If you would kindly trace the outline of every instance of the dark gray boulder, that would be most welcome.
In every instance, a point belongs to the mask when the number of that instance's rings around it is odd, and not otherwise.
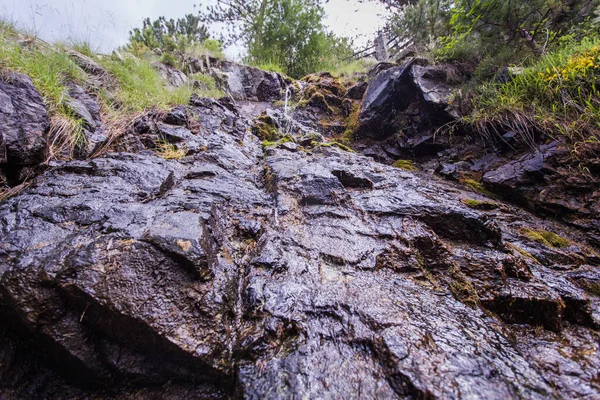
[[[412,58],[403,65],[391,67],[380,72],[370,81],[361,105],[359,117],[359,126],[354,134],[358,138],[383,139],[397,132],[400,124],[398,120],[400,113],[408,108],[416,99],[416,91],[410,80],[410,68],[413,62]]]
[[[26,166],[35,166],[44,160],[44,154],[47,143],[47,135],[50,125],[48,114],[42,97],[28,76],[14,72],[6,72],[0,78],[0,163],[8,163],[10,168],[17,169]]]
[[[584,234],[507,205],[490,210],[471,209],[462,200],[480,196],[449,183],[375,162],[370,158],[320,143],[311,147],[265,146],[251,132],[251,121],[231,103],[194,97],[192,106],[175,109],[165,124],[165,115],[149,114],[115,145],[132,152],[109,153],[95,159],[56,163],[21,194],[0,204],[0,398],[327,398],[433,398],[546,399],[599,397],[597,378],[600,367],[597,304],[598,261]],[[183,158],[166,160],[139,138],[162,130],[175,145],[191,149]],[[568,246],[558,250],[525,236],[523,228],[551,230],[569,239]],[[138,147],[128,148],[130,140],[138,138]]]
[[[280,74],[228,61],[219,61],[212,66],[211,73],[215,78],[220,88],[230,95],[236,100],[244,100],[265,102],[284,99],[287,84],[291,84],[291,80],[285,78]]]

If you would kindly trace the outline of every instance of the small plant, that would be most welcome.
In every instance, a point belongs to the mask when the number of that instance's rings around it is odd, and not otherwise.
[[[557,235],[555,233],[544,230],[535,230],[527,228],[523,228],[520,233],[522,233],[531,240],[544,245],[548,247],[559,248],[563,248],[567,247],[571,245],[570,241]]]
[[[157,142],[157,151],[160,157],[167,159],[180,159],[186,156],[188,150],[181,148],[178,149],[174,144],[169,143],[165,141]]]
[[[408,171],[417,171],[418,169],[413,163],[411,160],[405,160],[401,159],[396,161],[392,164],[393,167],[401,169]]]

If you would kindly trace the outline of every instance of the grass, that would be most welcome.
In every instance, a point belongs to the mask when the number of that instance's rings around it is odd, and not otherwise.
[[[82,121],[71,110],[68,105],[68,89],[64,83],[69,81],[81,84],[85,81],[86,75],[78,66],[74,64],[66,53],[53,46],[37,41],[34,37],[22,34],[10,22],[2,21],[0,25],[0,67],[3,71],[0,75],[0,79],[8,79],[8,71],[16,71],[30,77],[34,85],[39,91],[46,105],[51,120],[50,137],[51,143],[50,154],[61,154],[65,145],[69,146],[72,153],[74,146],[82,143]],[[18,44],[18,36],[24,37],[22,41],[23,45]]]
[[[393,167],[401,169],[408,171],[417,171],[418,169],[413,163],[411,160],[405,160],[401,159],[396,161],[392,164]]]
[[[150,57],[138,58],[130,54],[125,54],[121,59],[97,56],[90,45],[85,42],[51,45],[21,31],[12,22],[0,19],[0,79],[9,79],[9,71],[17,71],[30,77],[42,96],[51,119],[51,126],[49,134],[50,148],[50,158],[71,158],[75,148],[84,143],[83,122],[68,106],[68,90],[67,83],[75,83],[84,87],[89,86],[90,78],[69,56],[68,51],[73,49],[91,58],[100,64],[112,74],[118,84],[114,87],[89,87],[90,92],[96,94],[102,110],[102,118],[112,136],[117,134],[127,127],[134,118],[151,109],[167,109],[176,105],[188,104],[193,92],[205,97],[222,97],[224,93],[216,88],[214,79],[207,75],[197,74],[191,77],[190,84],[176,89],[168,89],[159,73],[150,64],[157,59]],[[218,54],[214,43],[205,43],[205,51],[213,51]],[[202,81],[207,89],[194,87],[193,81]]]
[[[527,228],[523,228],[520,233],[522,233],[531,240],[544,245],[548,247],[559,248],[563,248],[567,247],[571,245],[570,241],[555,234],[555,233],[544,230],[535,230]]]
[[[189,81],[190,81],[192,86],[196,88],[196,82],[200,82],[202,84],[206,86],[206,89],[202,89],[198,91],[203,97],[221,98],[225,96],[225,93],[221,90],[217,88],[216,83],[214,77],[207,74],[197,73],[188,76]]]
[[[367,59],[362,59],[350,61],[345,61],[329,66],[326,70],[331,73],[334,77],[338,78],[343,77],[347,77],[351,78],[357,75],[363,74],[367,72],[371,67],[377,63],[376,59],[365,58]]]
[[[564,140],[575,148],[579,145],[588,143],[597,145],[599,141],[598,129],[600,125],[600,92],[597,83],[600,78],[600,36],[588,36],[580,42],[572,43],[542,57],[534,64],[515,76],[507,83],[488,82],[480,86],[470,95],[473,108],[472,113],[464,118],[465,122],[490,139],[509,130],[516,131],[527,142],[533,144],[537,134],[544,132],[555,138]]]
[[[168,160],[171,159],[180,159],[186,156],[187,150],[182,148],[178,149],[174,144],[169,143],[165,141],[157,142],[157,152],[159,155],[161,157]]]
[[[187,85],[171,90],[166,90],[164,82],[158,72],[154,69],[149,61],[132,57],[127,57],[123,60],[109,59],[102,59],[98,60],[116,79],[119,83],[114,96],[114,103],[110,105],[122,112],[136,112],[153,108],[165,108],[176,105],[187,104],[193,92],[193,88]]]
[[[286,74],[286,71],[284,67],[278,63],[273,61],[263,61],[259,62],[252,63],[249,65],[260,69],[262,69],[261,70],[274,72],[282,74]]]

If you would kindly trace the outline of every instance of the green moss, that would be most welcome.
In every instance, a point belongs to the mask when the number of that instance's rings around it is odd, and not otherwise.
[[[358,105],[354,105],[353,110],[349,116],[348,116],[344,122],[346,129],[343,135],[344,140],[350,142],[354,140],[354,135],[359,126],[359,122],[360,106]]]
[[[274,120],[270,116],[266,115],[262,115],[257,118],[253,127],[252,128],[252,133],[260,139],[264,141],[274,142],[278,140],[281,136],[277,128],[276,128]]]
[[[183,149],[179,149],[173,144],[169,143],[165,141],[156,142],[157,146],[157,151],[160,157],[167,159],[180,159],[186,156],[188,150],[181,148]]]
[[[464,184],[472,190],[479,193],[483,194],[489,197],[496,197],[496,195],[486,189],[485,188],[482,183],[474,179],[470,178],[464,178],[463,177],[462,182]]]
[[[558,248],[562,248],[570,246],[570,241],[557,235],[558,234],[544,230],[535,230],[527,228],[520,229],[523,234],[531,240],[542,244],[548,247]]]
[[[492,202],[488,201],[483,201],[472,199],[461,199],[460,201],[467,206],[471,208],[484,211],[488,211],[496,209],[499,207],[497,203]]]
[[[312,140],[311,145],[316,148],[319,147],[336,147],[344,151],[351,152],[355,152],[351,148],[337,141],[325,142],[319,142],[313,141]]]
[[[412,161],[410,160],[402,160],[402,159],[394,162],[392,165],[394,167],[409,171],[414,171],[418,170],[414,165]]]
[[[338,141],[334,141],[330,143],[333,144],[331,145],[339,148],[347,152],[353,152],[355,151],[348,146]]]
[[[451,280],[449,283],[450,290],[456,298],[471,307],[476,307],[479,303],[479,298],[476,290],[470,279],[462,272],[458,266],[454,265],[450,271],[450,276]]]
[[[312,106],[320,109],[332,115],[336,113],[334,108],[331,107],[322,93],[316,91],[310,98],[301,100],[298,104],[298,107],[303,108],[308,106]]]
[[[280,139],[276,141],[263,140],[262,143],[263,149],[269,147],[277,146],[281,144],[291,142],[295,142],[292,136],[290,135],[286,135]]]

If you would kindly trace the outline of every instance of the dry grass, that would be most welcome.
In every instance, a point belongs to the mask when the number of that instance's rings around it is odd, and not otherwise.
[[[188,150],[183,148],[178,148],[174,145],[165,141],[157,142],[157,151],[160,157],[167,159],[180,159],[186,156]]]

